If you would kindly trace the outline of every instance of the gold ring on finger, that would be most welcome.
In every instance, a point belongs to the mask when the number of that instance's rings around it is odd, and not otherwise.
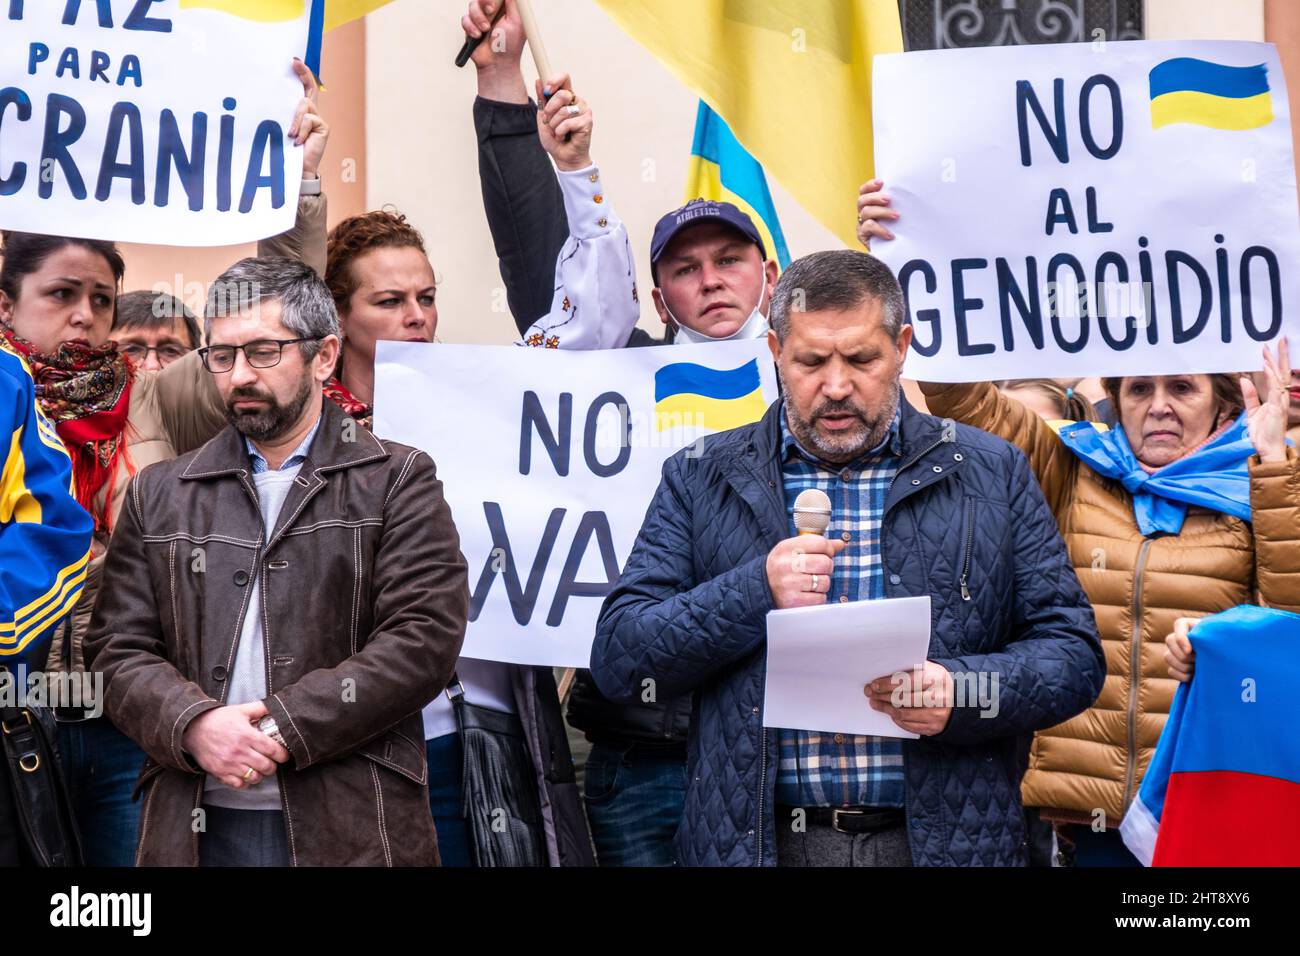
[[[819,591],[819,575],[813,573],[812,578],[812,586],[811,590],[815,592]]]
[[[243,775],[243,780],[246,782],[251,782],[252,778],[255,774],[255,770],[251,767],[248,767]]]

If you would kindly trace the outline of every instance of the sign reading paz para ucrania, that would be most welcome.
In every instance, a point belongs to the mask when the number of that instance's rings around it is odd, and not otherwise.
[[[375,434],[426,450],[436,463],[469,566],[470,621],[463,653],[470,657],[524,664],[587,667],[599,609],[627,560],[668,457],[706,435],[758,420],[778,395],[774,367],[765,340],[664,348],[571,352],[502,347],[380,342],[377,353]]]
[[[917,52],[875,57],[873,83],[876,167],[899,213],[894,240],[873,243],[873,250],[895,270],[906,295],[915,337],[906,375],[922,380],[965,381],[1023,377],[1229,372],[1259,368],[1261,347],[1284,334],[1300,338],[1300,228],[1287,89],[1275,47],[1262,43],[1134,41]]]
[[[307,47],[309,2],[301,0],[0,0],[0,228],[169,245],[222,245],[250,241],[284,231],[294,222],[303,155],[286,134],[303,89],[291,69]]]

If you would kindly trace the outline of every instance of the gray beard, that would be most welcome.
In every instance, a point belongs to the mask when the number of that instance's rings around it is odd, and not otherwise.
[[[803,418],[794,407],[778,365],[778,377],[781,382],[787,424],[797,441],[806,449],[829,463],[840,464],[852,461],[880,445],[885,440],[900,404],[901,388],[901,368],[893,389],[876,415],[863,414],[864,410],[844,405],[828,407],[824,405],[813,413],[832,410],[862,415],[862,424],[836,441],[827,441],[816,429],[812,421]]]
[[[280,404],[271,398],[270,408],[256,413],[234,413],[231,403],[237,400],[263,397],[235,393],[227,401],[226,413],[228,419],[240,433],[256,443],[274,441],[286,434],[300,418],[314,391],[314,379],[305,375],[299,390],[287,404]]]

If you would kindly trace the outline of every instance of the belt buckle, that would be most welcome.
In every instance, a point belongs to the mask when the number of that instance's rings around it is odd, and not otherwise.
[[[850,810],[838,808],[832,808],[831,815],[831,828],[837,831],[851,835],[854,831],[846,830],[839,825],[839,819],[842,815],[846,817],[852,816],[857,817],[865,816],[865,812],[861,810]]]

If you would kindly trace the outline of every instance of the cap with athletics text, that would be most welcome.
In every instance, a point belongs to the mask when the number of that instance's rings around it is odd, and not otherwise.
[[[763,259],[767,258],[763,241],[751,218],[734,204],[699,198],[692,200],[681,207],[663,216],[656,225],[651,243],[651,263],[652,275],[658,285],[657,266],[671,240],[684,229],[709,221],[721,222],[734,228],[746,238],[756,244]]]

